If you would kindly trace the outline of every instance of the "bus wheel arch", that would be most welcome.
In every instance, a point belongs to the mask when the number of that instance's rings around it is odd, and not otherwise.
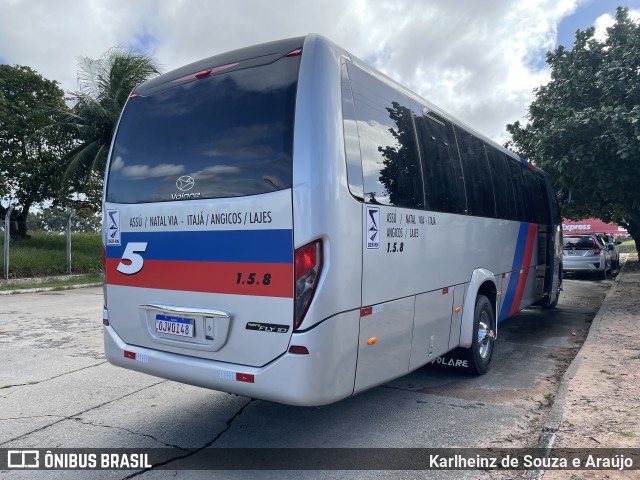
[[[497,311],[497,286],[495,277],[492,272],[485,269],[477,269],[473,272],[471,280],[467,286],[466,291],[460,330],[460,337],[459,346],[463,348],[469,348],[472,346],[474,325],[474,317],[477,295],[483,295],[490,301],[494,313],[494,317]],[[493,327],[495,333],[497,334],[497,323],[494,318]]]
[[[478,374],[483,374],[487,372],[492,358],[497,331],[497,289],[495,277],[492,273],[485,269],[476,269],[473,274],[471,281],[468,286],[465,300],[461,331],[459,353],[467,360],[467,364],[470,370]]]

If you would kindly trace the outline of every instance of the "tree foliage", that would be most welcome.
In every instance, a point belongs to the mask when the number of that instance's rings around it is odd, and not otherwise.
[[[64,184],[73,194],[66,197],[77,199],[79,193],[82,200],[79,204],[99,210],[102,185],[107,156],[115,128],[125,103],[134,87],[159,73],[159,66],[152,58],[140,53],[126,51],[121,48],[115,47],[106,52],[97,60],[86,57],[80,57],[78,74],[80,90],[70,95],[74,106],[71,111],[61,111],[55,128],[73,135],[77,140],[76,145],[64,156]]]
[[[70,210],[56,206],[52,206],[38,211],[30,213],[28,220],[30,230],[49,232],[65,232],[70,214]],[[87,233],[100,231],[102,222],[101,216],[97,214],[89,209],[82,209],[73,212],[71,219],[71,230],[74,232],[80,232]]]
[[[395,123],[396,128],[388,128],[396,141],[396,146],[379,146],[378,150],[384,158],[379,180],[384,186],[392,205],[415,206],[424,205],[423,193],[412,186],[414,181],[421,182],[421,172],[418,164],[415,160],[416,152],[414,122],[411,110],[394,101],[391,108],[386,108],[390,118]]]
[[[506,127],[513,137],[509,145],[551,175],[557,187],[569,187],[572,192],[573,203],[563,209],[564,216],[575,219],[593,216],[625,226],[640,246],[640,161],[640,26],[629,17],[628,9],[618,7],[613,27],[608,28],[606,38],[603,42],[596,38],[594,28],[577,31],[573,48],[569,50],[562,46],[547,54],[547,61],[551,69],[551,82],[535,90],[535,99],[528,109],[528,122],[525,126],[517,122]]]
[[[0,181],[0,196],[10,198],[14,209],[11,215],[11,234],[23,238],[27,236],[27,218],[31,207],[51,198],[52,192],[56,191],[60,176],[59,162],[62,155],[69,146],[69,138],[58,132],[46,131],[45,127],[53,123],[53,112],[65,110],[64,93],[59,87],[57,82],[46,79],[28,67],[0,65]],[[4,221],[7,210],[7,202],[0,206],[0,220]]]

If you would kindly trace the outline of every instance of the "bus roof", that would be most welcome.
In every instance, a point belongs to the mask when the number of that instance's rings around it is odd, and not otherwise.
[[[165,89],[177,80],[188,77],[196,73],[220,66],[235,63],[243,63],[241,68],[245,68],[269,63],[303,46],[305,37],[297,37],[288,39],[265,43],[235,50],[206,58],[168,72],[143,83],[135,88],[132,93],[143,96],[152,94]]]

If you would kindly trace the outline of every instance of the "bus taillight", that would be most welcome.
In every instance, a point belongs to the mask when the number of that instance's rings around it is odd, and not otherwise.
[[[294,329],[297,329],[301,324],[311,302],[316,288],[322,264],[322,240],[317,240],[295,250],[294,266],[295,288],[295,298]]]

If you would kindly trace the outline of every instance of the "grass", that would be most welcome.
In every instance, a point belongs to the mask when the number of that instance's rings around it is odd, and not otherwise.
[[[636,249],[635,248],[635,241],[632,239],[630,239],[625,241],[619,246],[623,249],[621,251],[628,253],[635,254],[633,253],[638,253]]]
[[[56,290],[61,290],[71,286],[83,284],[102,283],[102,273],[94,273],[84,277],[65,280],[56,280],[44,281],[36,283],[22,284],[10,284],[0,285],[0,291],[16,291],[35,288],[50,288]]]
[[[10,239],[9,278],[20,278],[39,277],[66,274],[66,236],[62,235],[40,232],[30,232],[31,238],[27,239]],[[76,233],[71,236],[72,251],[71,256],[71,274],[98,274],[101,269],[101,238],[100,233]],[[4,241],[4,233],[0,231],[0,246]],[[4,272],[3,256],[0,256],[0,264]]]

